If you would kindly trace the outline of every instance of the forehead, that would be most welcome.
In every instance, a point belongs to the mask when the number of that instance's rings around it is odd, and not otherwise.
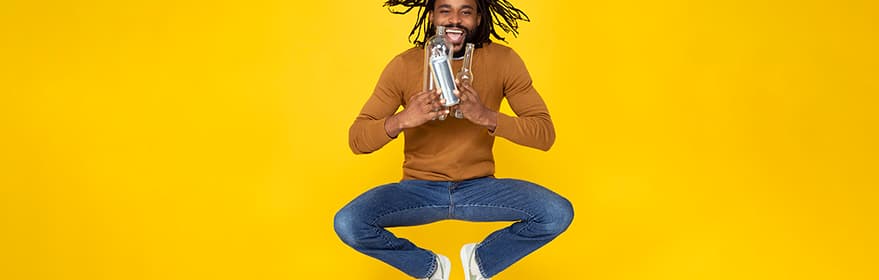
[[[448,7],[451,8],[465,8],[463,7],[477,8],[476,0],[436,0],[434,4],[434,8]]]

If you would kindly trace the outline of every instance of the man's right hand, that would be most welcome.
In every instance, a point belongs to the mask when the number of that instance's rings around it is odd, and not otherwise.
[[[440,100],[440,89],[421,92],[411,97],[407,105],[401,112],[386,119],[384,126],[388,136],[395,139],[403,129],[411,128],[419,126],[431,120],[435,119],[440,115],[446,115],[450,112],[442,106]]]

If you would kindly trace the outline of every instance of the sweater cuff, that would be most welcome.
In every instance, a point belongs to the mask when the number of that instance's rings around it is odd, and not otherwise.
[[[515,129],[515,118],[500,112],[498,112],[497,119],[497,123],[494,132],[489,131],[489,135],[494,136],[500,136],[506,138],[510,134],[510,130]]]
[[[376,150],[382,147],[393,139],[387,133],[384,126],[386,120],[386,119],[374,120],[369,122],[366,129],[367,133],[368,145]]]

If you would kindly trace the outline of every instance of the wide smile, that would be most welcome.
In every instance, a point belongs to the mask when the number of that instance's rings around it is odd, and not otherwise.
[[[458,45],[463,44],[465,36],[465,34],[464,30],[455,28],[453,29],[446,29],[446,38],[448,42],[454,45]]]

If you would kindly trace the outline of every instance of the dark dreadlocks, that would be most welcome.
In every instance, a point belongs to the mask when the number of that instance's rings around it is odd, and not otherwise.
[[[477,47],[481,47],[482,43],[491,42],[490,36],[505,42],[505,38],[499,35],[495,29],[495,25],[499,26],[505,33],[511,33],[516,38],[518,34],[518,20],[530,22],[530,18],[522,11],[514,6],[506,0],[475,0],[477,3],[477,11],[482,19],[481,24],[474,29],[473,40]],[[430,21],[428,14],[433,11],[435,0],[387,0],[382,7],[387,7],[391,13],[398,14],[406,14],[417,7],[418,19],[409,35],[410,41],[417,46],[423,46],[426,40],[435,33],[435,27]],[[403,6],[406,10],[393,10],[397,6]],[[415,36],[414,41],[411,37]]]

